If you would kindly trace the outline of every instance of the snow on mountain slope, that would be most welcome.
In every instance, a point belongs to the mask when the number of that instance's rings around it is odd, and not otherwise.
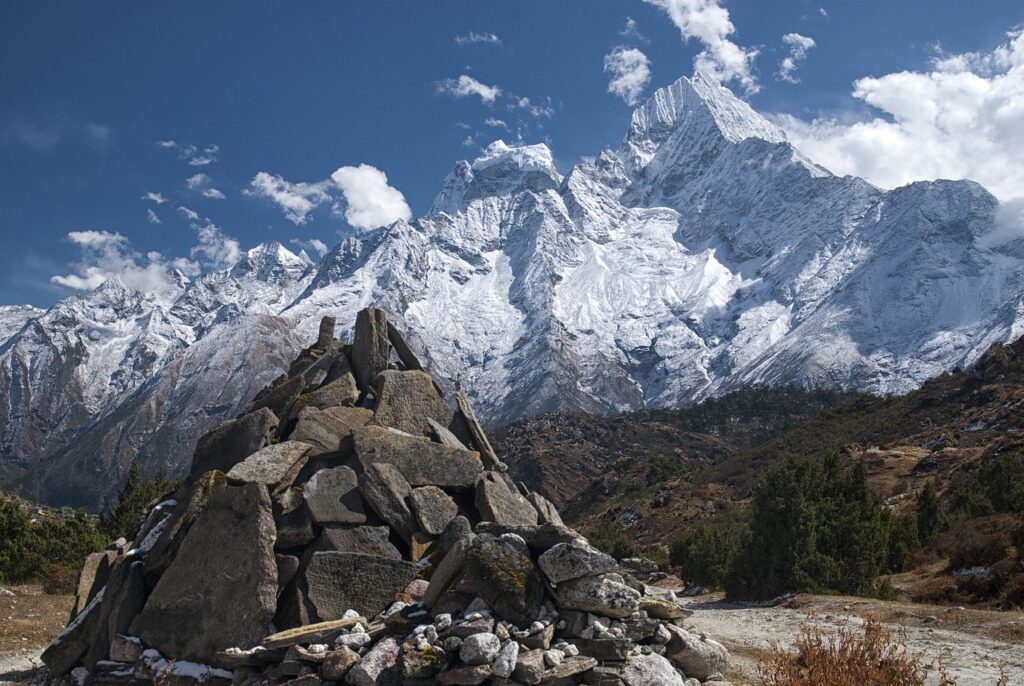
[[[0,475],[5,486],[15,485],[43,500],[98,506],[135,453],[147,464],[186,468],[197,436],[238,410],[251,392],[275,376],[299,346],[312,339],[323,314],[351,322],[359,309],[373,304],[387,309],[415,347],[438,355],[425,361],[437,375],[468,390],[482,416],[493,425],[556,408],[603,412],[683,404],[749,384],[830,385],[885,393],[908,390],[935,374],[974,361],[990,343],[1022,334],[1024,263],[1013,244],[991,247],[997,200],[968,180],[917,183],[888,193],[854,177],[836,177],[796,151],[781,131],[724,88],[698,74],[658,91],[634,113],[622,144],[559,175],[548,147],[492,144],[475,161],[456,163],[426,216],[346,238],[314,265],[273,242],[249,251],[233,269],[200,277],[168,296],[147,296],[110,282],[91,293],[64,301],[45,313],[8,316],[29,324],[0,346]]]
[[[1,345],[22,329],[29,320],[44,313],[45,310],[29,305],[2,305],[0,308],[0,345]]]

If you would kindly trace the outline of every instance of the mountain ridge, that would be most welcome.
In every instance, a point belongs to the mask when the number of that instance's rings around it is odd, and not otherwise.
[[[192,451],[157,437],[201,434],[244,408],[245,397],[274,377],[326,314],[346,321],[367,305],[383,307],[407,334],[428,367],[448,385],[464,387],[490,426],[556,410],[608,413],[683,405],[755,384],[839,387],[883,394],[909,390],[943,371],[968,364],[993,343],[1011,340],[1023,332],[1024,262],[1011,244],[991,245],[998,200],[973,182],[922,182],[887,192],[854,177],[836,177],[800,154],[777,127],[719,85],[699,73],[660,90],[634,112],[623,144],[558,174],[547,145],[513,146],[497,140],[474,161],[456,163],[427,215],[347,237],[315,263],[275,242],[249,250],[233,268],[201,276],[166,293],[141,294],[115,282],[30,316],[0,347],[0,482],[47,503],[72,495],[59,481],[73,464],[82,506],[98,507],[135,455],[146,465],[183,469]],[[231,360],[212,362],[225,349],[261,369],[252,386],[231,386]],[[0,311],[4,330],[13,330],[23,315]],[[262,349],[272,329],[293,334]],[[94,464],[74,445],[95,447]]]

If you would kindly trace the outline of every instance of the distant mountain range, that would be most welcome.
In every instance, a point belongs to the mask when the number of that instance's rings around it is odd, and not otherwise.
[[[495,425],[558,409],[602,413],[681,405],[755,384],[854,389],[881,394],[911,390],[932,376],[976,360],[990,344],[1019,337],[1024,321],[1024,240],[1007,241],[996,223],[998,200],[971,181],[919,182],[887,193],[856,177],[837,177],[799,154],[777,127],[721,86],[698,74],[659,90],[634,113],[622,144],[559,175],[547,146],[492,144],[475,161],[457,163],[426,216],[346,238],[317,263],[274,242],[252,249],[231,269],[190,280],[177,273],[171,292],[141,293],[112,278],[92,292],[67,298],[46,311],[28,307],[0,307],[0,485],[44,502],[99,507],[119,483],[132,458],[181,472],[189,463],[195,437],[241,410],[251,395],[279,374],[298,349],[313,339],[323,314],[352,322],[359,308],[382,306],[409,338],[436,374],[466,389],[486,422]]]

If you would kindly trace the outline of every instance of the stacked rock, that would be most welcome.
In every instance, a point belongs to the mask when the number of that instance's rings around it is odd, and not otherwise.
[[[62,684],[207,683],[317,685],[322,683],[373,684],[691,684],[722,678],[728,654],[720,644],[681,628],[687,613],[672,592],[647,584],[564,524],[550,501],[510,480],[462,392],[450,403],[383,312],[372,308],[358,313],[351,346],[334,339],[334,318],[323,318],[317,343],[302,352],[284,375],[258,394],[244,414],[221,425],[199,440],[189,475],[177,491],[153,506],[131,544],[122,540],[87,560],[70,624],[42,655],[52,679]]]

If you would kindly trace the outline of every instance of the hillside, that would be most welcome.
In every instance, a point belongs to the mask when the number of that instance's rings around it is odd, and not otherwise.
[[[506,429],[508,435],[531,434],[530,445],[545,447],[526,453],[507,453],[514,471],[543,493],[562,494],[565,482],[575,484],[566,510],[570,519],[590,532],[620,532],[652,554],[666,555],[670,543],[683,532],[710,518],[736,516],[748,506],[753,488],[765,471],[786,456],[816,458],[837,452],[847,464],[864,463],[871,487],[894,515],[914,514],[918,497],[928,483],[934,484],[947,515],[947,529],[914,559],[911,570],[891,580],[915,599],[957,602],[985,601],[996,598],[1008,581],[1002,572],[1013,570],[1024,535],[1024,468],[1020,459],[1024,439],[1024,340],[1011,344],[994,346],[971,368],[942,375],[909,394],[887,398],[860,396],[829,408],[822,402],[822,411],[807,419],[794,412],[792,424],[776,423],[777,432],[716,432],[694,425],[694,415],[707,414],[714,405],[663,413],[658,419],[626,416],[608,424],[629,426],[634,441],[610,451],[592,450],[576,437],[595,432],[591,423],[535,420]],[[685,426],[704,431],[663,435],[665,425]],[[780,399],[764,398],[764,412],[782,412]],[[556,446],[575,443],[577,452],[559,451]],[[564,469],[557,479],[545,477]]]

